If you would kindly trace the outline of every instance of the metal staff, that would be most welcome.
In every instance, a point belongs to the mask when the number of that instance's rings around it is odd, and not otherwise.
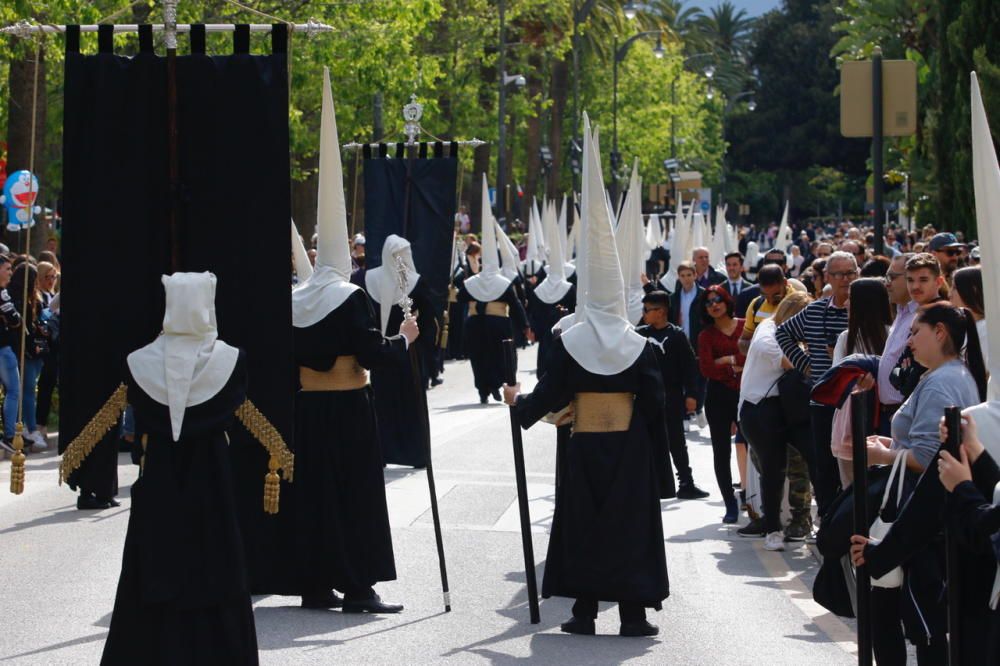
[[[867,444],[866,440],[867,404],[867,392],[860,392],[851,394],[851,431],[853,443],[853,467],[854,477],[853,492],[854,510],[853,515],[854,533],[868,538],[870,528],[867,507]],[[871,615],[871,592],[870,577],[866,564],[856,568],[857,621],[858,629],[858,666],[871,666],[873,657],[872,646]]]
[[[961,565],[959,561],[959,548],[956,536],[948,527],[947,521],[945,531],[946,548],[947,598],[948,653],[950,666],[960,666],[961,662],[960,622],[961,584]],[[960,445],[961,441],[961,409],[956,406],[950,406],[944,409],[948,435],[943,448],[957,459],[961,459]]]
[[[177,53],[177,0],[164,0],[163,4],[166,57],[167,109],[168,185],[167,221],[170,246],[170,270],[174,272],[180,270],[180,242],[178,220],[179,164],[178,149],[178,134],[177,67],[176,63]]]
[[[409,345],[408,353],[413,381],[414,395],[417,405],[424,437],[426,460],[426,474],[428,482],[432,514],[439,564],[445,612],[451,612],[450,595],[441,528],[433,469],[430,439],[430,430],[425,391],[422,385],[422,375],[415,346]],[[402,257],[398,255],[395,257],[397,273],[397,283],[403,295],[399,303],[405,318],[412,318],[412,301],[407,294],[408,289],[406,265]]]
[[[531,624],[540,623],[540,617],[535,566],[528,499],[522,435],[519,421],[514,406],[509,407],[510,416],[520,522]],[[505,366],[505,384],[512,386],[517,382],[514,362],[516,352],[514,341],[510,339],[502,340]]]

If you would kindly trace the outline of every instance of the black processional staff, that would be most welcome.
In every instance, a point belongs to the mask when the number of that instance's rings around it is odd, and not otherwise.
[[[867,473],[867,448],[866,433],[868,392],[857,392],[851,394],[851,431],[853,443],[853,494],[854,510],[853,515],[854,529],[853,533],[867,538],[869,534],[869,523],[867,501],[868,490]],[[858,666],[872,666],[871,591],[870,577],[866,564],[856,567],[856,592],[857,606],[856,613],[858,630]]]
[[[959,561],[959,548],[956,536],[948,527],[946,522],[945,534],[946,544],[947,600],[948,653],[950,666],[961,666],[960,619],[961,587],[961,565]],[[961,409],[955,405],[944,409],[945,423],[947,427],[947,438],[944,444],[944,449],[958,460],[961,460],[960,444],[961,440]]]
[[[178,216],[179,200],[179,181],[177,77],[177,0],[163,0],[164,22],[164,35],[166,51],[167,121],[168,192],[167,213],[168,234],[170,245],[170,268],[173,273],[180,269],[180,246]]]
[[[523,443],[520,425],[514,406],[509,406],[518,502],[530,616],[530,623],[535,624],[540,623],[540,616],[531,530],[531,523],[528,502]],[[502,340],[506,385],[513,386],[516,382],[515,360],[516,356],[515,344],[512,339]]]
[[[430,439],[430,430],[426,397],[416,345],[411,344],[408,349],[408,353],[413,381],[414,397],[416,401],[425,448],[426,462],[426,474],[428,482],[432,514],[439,564],[445,612],[451,612],[450,595],[436,491],[433,469]],[[412,300],[406,295],[408,291],[406,265],[402,256],[396,255],[396,264],[398,285],[403,296],[399,304],[403,312],[404,317],[408,319],[412,317]]]

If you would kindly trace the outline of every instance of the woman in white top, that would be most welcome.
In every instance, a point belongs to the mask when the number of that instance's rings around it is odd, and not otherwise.
[[[799,277],[801,272],[804,261],[804,258],[798,245],[793,245],[791,248],[790,264],[791,268],[790,275],[793,277]]]
[[[784,550],[780,511],[786,470],[788,445],[795,447],[804,458],[813,476],[815,466],[811,432],[808,422],[797,426],[788,424],[778,393],[778,380],[792,365],[784,356],[775,338],[776,327],[806,307],[813,300],[804,292],[795,291],[785,297],[778,306],[774,316],[761,322],[755,330],[741,377],[740,390],[739,419],[741,430],[760,463],[761,491],[765,537],[764,548],[768,550]]]
[[[984,366],[988,364],[989,353],[984,306],[983,283],[981,268],[977,266],[971,266],[956,271],[953,276],[953,286],[949,295],[949,300],[957,307],[965,307],[972,313],[978,333]]]

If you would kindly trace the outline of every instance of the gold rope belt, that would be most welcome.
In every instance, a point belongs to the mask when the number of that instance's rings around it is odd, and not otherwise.
[[[299,374],[301,390],[306,391],[344,391],[364,388],[368,383],[368,373],[358,362],[354,355],[338,357],[330,371],[318,371],[305,367],[299,366]]]
[[[573,401],[574,423],[573,432],[584,433],[622,432],[629,429],[633,411],[634,394],[627,392],[587,392],[576,393]]]
[[[506,302],[491,301],[486,304],[485,312],[480,314],[504,317],[509,317],[509,306]]]

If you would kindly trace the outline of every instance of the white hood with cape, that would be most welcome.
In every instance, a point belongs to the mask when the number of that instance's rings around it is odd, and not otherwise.
[[[628,191],[615,232],[615,240],[624,281],[626,303],[627,319],[631,324],[637,324],[642,318],[642,301],[644,294],[642,278],[650,251],[647,246],[641,211],[641,180],[638,173],[638,158],[634,163]]]
[[[490,210],[488,194],[488,187],[485,174],[483,174],[482,217],[483,221],[482,246],[482,268],[480,272],[464,281],[464,286],[467,292],[476,300],[482,302],[494,301],[501,297],[510,285],[512,281],[503,275],[500,270],[496,230],[497,226],[488,222],[493,219]]]
[[[614,375],[627,369],[636,361],[646,347],[646,339],[637,333],[626,318],[625,291],[609,210],[602,183],[600,161],[595,139],[590,138],[589,118],[585,115],[583,188],[580,242],[582,252],[578,262],[578,300],[571,327],[564,317],[561,339],[569,355],[586,370],[599,375]]]
[[[382,262],[380,266],[366,271],[365,276],[366,290],[373,301],[380,305],[381,332],[385,335],[392,306],[399,304],[402,299],[412,293],[420,276],[414,265],[410,241],[392,233],[387,237],[383,245],[381,256]],[[397,265],[397,257],[402,259],[405,275],[405,292],[399,287],[399,269]]]
[[[324,69],[321,121],[317,223],[318,243],[316,265],[312,275],[292,291],[292,320],[295,327],[306,328],[319,322],[339,306],[359,287],[350,282],[352,267],[348,241],[346,210],[338,133],[328,68]]]
[[[173,441],[177,441],[180,437],[186,408],[204,403],[216,395],[229,381],[238,359],[238,349],[218,340],[215,305],[216,275],[205,273],[178,273],[161,277],[166,293],[166,304],[162,333],[151,343],[129,354],[127,358],[128,367],[137,385],[155,401],[169,408]]]
[[[564,245],[560,242],[561,232],[557,227],[556,218],[554,213],[542,217],[547,224],[544,229],[545,236],[551,239],[549,250],[546,278],[534,288],[534,295],[544,303],[554,305],[563,299],[572,285],[566,278],[566,266],[563,253]]]

